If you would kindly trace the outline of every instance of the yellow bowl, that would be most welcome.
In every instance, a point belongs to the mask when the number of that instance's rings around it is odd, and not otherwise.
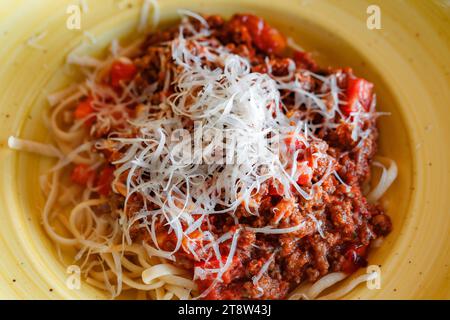
[[[375,82],[380,109],[392,113],[387,117],[380,118],[380,153],[396,160],[399,167],[399,177],[382,200],[393,220],[394,230],[381,247],[370,254],[369,263],[381,265],[381,290],[371,290],[362,285],[345,297],[348,299],[450,299],[449,261],[450,257],[449,167],[450,151],[447,140],[450,136],[450,60],[450,11],[448,1],[377,1],[381,15],[381,29],[369,30],[366,23],[368,17],[367,8],[373,1],[249,0],[194,0],[186,1],[160,0],[161,20],[166,23],[176,19],[178,7],[228,16],[236,12],[252,12],[264,17],[294,39],[306,49],[313,52],[320,63],[353,67],[358,74]],[[58,258],[57,251],[40,226],[40,214],[44,201],[38,186],[39,173],[49,167],[49,161],[38,156],[7,150],[7,136],[12,135],[42,141],[49,139],[41,116],[47,106],[46,95],[71,83],[72,70],[63,66],[67,53],[84,43],[79,49],[97,53],[116,37],[122,38],[136,30],[142,0],[86,0],[88,11],[81,13],[81,30],[68,30],[66,8],[77,1],[25,0],[11,2],[2,0],[0,4],[0,60],[2,64],[0,71],[0,246],[0,298],[54,298],[67,299],[106,298],[104,294],[85,284],[78,290],[68,290],[66,268]],[[47,33],[37,44],[43,47],[33,48],[26,44],[29,38]],[[90,45],[89,34],[94,35],[98,42]]]

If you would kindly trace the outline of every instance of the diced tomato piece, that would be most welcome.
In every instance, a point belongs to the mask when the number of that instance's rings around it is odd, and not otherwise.
[[[254,15],[248,14],[242,15],[236,15],[233,19],[234,21],[238,21],[241,25],[245,26],[249,32],[256,47],[264,52],[269,53],[274,53],[279,54],[285,49],[286,45],[286,41],[283,35],[276,29],[267,24],[264,20]]]
[[[75,119],[85,119],[94,112],[94,109],[92,105],[93,98],[89,97],[85,99],[81,101],[80,101],[74,112],[74,115]],[[87,124],[91,124],[94,120],[94,118],[92,117],[86,121]]]
[[[312,179],[313,171],[311,167],[309,165],[308,161],[302,161],[297,164],[297,175],[298,173],[297,184],[300,185],[306,185],[310,183]]]
[[[305,145],[299,134],[294,134],[294,132],[292,132],[288,134],[288,135],[284,140],[286,145],[290,148],[294,147],[294,151],[299,150],[297,149],[305,148]]]
[[[103,168],[98,177],[96,184],[99,195],[100,194],[104,196],[108,196],[110,194],[111,190],[111,185],[114,179],[114,167],[112,166],[108,166],[104,168]]]
[[[341,107],[342,111],[344,115],[349,116],[351,112],[357,111],[357,107],[356,103],[359,102],[364,110],[367,111],[369,110],[372,99],[373,84],[361,78],[349,78],[347,86],[347,104]]]
[[[309,174],[301,174],[297,180],[297,184],[300,185],[304,185],[308,184],[311,180],[311,175]]]
[[[71,174],[71,180],[76,183],[83,186],[86,186],[89,181],[93,181],[95,178],[95,171],[90,168],[89,165],[85,164],[79,164],[74,167],[74,168]]]
[[[270,183],[269,186],[268,191],[269,195],[274,196],[280,196],[284,194],[284,189],[283,185],[282,185],[278,183]]]
[[[366,245],[356,246],[358,245],[351,245],[344,253],[345,260],[342,266],[342,270],[347,273],[353,273],[358,269],[367,265],[366,257],[367,257],[368,246]]]
[[[265,24],[265,26],[261,33],[259,37],[256,37],[255,41],[255,45],[265,52],[270,53],[275,53],[279,54],[279,53],[283,52],[286,46],[286,41],[282,34],[276,29],[269,26],[269,25]]]
[[[112,87],[116,88],[120,88],[120,85],[122,81],[128,81],[132,80],[137,72],[137,69],[135,65],[130,61],[131,62],[126,62],[123,60],[117,60],[112,63],[112,64],[110,72],[110,79]]]
[[[307,148],[305,151],[304,156],[304,160],[308,162],[309,167],[313,168],[315,165],[315,157],[312,152],[311,148]]]
[[[317,66],[316,62],[312,59],[311,54],[308,52],[295,50],[293,54],[293,59],[298,67],[309,70],[314,71],[316,71],[318,67]]]

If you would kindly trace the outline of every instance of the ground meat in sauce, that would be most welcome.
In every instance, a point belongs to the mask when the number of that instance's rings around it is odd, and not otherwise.
[[[371,133],[359,144],[352,139],[352,130],[347,123],[343,122],[333,130],[321,130],[315,133],[320,140],[312,148],[322,148],[335,159],[334,168],[345,185],[340,182],[335,175],[330,175],[318,186],[312,199],[306,200],[298,194],[295,199],[284,199],[274,185],[267,185],[254,199],[259,215],[249,214],[242,206],[234,212],[242,227],[263,227],[269,225],[278,228],[288,228],[305,222],[305,227],[298,231],[279,235],[255,233],[244,229],[240,234],[236,254],[230,267],[216,286],[207,294],[206,299],[283,299],[303,281],[315,281],[330,272],[342,271],[350,273],[367,264],[367,249],[373,240],[386,235],[391,231],[392,223],[381,207],[368,203],[361,190],[363,185],[370,177],[370,165],[377,148],[377,131],[375,118],[363,120],[362,128]],[[269,62],[274,76],[288,75],[291,61],[295,61],[297,70],[306,69],[323,75],[336,74],[339,86],[345,91],[348,79],[355,77],[350,69],[320,69],[308,53],[300,52],[289,53],[283,36],[275,29],[251,15],[235,15],[227,22],[219,16],[205,17],[212,31],[211,38],[215,38],[232,52],[247,57],[251,63],[253,72],[265,73]],[[132,61],[138,69],[134,81],[143,88],[149,84],[158,83],[152,99],[154,104],[174,91],[170,86],[168,92],[161,92],[165,74],[161,71],[161,49],[158,44],[176,38],[179,28],[174,27],[150,34],[142,47],[142,53]],[[219,236],[236,229],[233,216],[227,214],[208,217],[208,228]],[[160,225],[159,241],[164,250],[172,250],[176,244],[173,235],[167,233],[167,227]],[[185,251],[177,253],[177,264],[192,271],[197,262]],[[305,181],[305,188],[310,187],[325,174],[328,164],[320,161],[312,174],[311,181]],[[304,74],[298,74],[305,86],[314,91],[320,91],[320,80]],[[131,216],[142,206],[144,200],[137,196],[132,199],[127,214]],[[112,144],[102,151],[106,158],[113,162],[119,152]],[[132,228],[132,238],[150,241],[148,234],[140,229]],[[197,283],[200,292],[209,288],[213,279],[198,279]],[[292,107],[293,94],[283,94],[283,103]],[[254,281],[265,262],[270,263],[255,285]],[[230,241],[225,241],[221,248],[225,257],[230,249]],[[321,224],[320,233],[311,215]],[[97,132],[95,136],[106,136],[108,132]],[[297,109],[288,106],[288,112],[293,113]],[[319,115],[313,121],[324,121]]]

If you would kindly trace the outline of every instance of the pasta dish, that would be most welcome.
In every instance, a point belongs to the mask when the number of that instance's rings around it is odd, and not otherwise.
[[[335,290],[327,290],[367,264],[368,253],[392,230],[391,220],[378,201],[396,177],[397,167],[392,160],[377,156],[377,118],[384,113],[377,111],[373,84],[354,74],[351,68],[325,68],[318,65],[311,55],[259,17],[249,14],[236,14],[227,20],[217,15],[207,16],[181,10],[182,18],[178,25],[150,33],[126,46],[114,41],[105,59],[70,54],[67,62],[78,67],[84,79],[49,97],[50,107],[47,122],[52,142],[48,144],[10,137],[9,147],[56,158],[56,165],[41,178],[41,186],[47,200],[42,212],[43,227],[60,252],[68,252],[79,267],[86,282],[117,297],[126,292],[147,299],[337,299],[370,278],[372,274],[362,274]],[[371,182],[372,166],[380,168],[380,179]]]

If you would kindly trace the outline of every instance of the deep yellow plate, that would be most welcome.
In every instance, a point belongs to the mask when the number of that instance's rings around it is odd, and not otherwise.
[[[353,67],[357,74],[366,77],[375,83],[380,110],[391,112],[391,116],[380,118],[380,153],[396,160],[399,167],[399,177],[382,200],[393,220],[394,230],[381,247],[372,253],[368,263],[381,265],[381,290],[370,290],[363,285],[345,297],[349,299],[450,299],[449,265],[450,261],[450,164],[450,5],[448,1],[414,0],[403,1],[274,0],[159,0],[162,22],[171,21],[177,17],[176,9],[183,8],[228,16],[235,12],[252,12],[262,16],[292,37],[306,49],[312,51],[320,63]],[[44,201],[38,186],[39,173],[50,165],[48,161],[39,156],[7,150],[8,135],[44,141],[49,138],[42,121],[43,110],[48,107],[45,95],[70,83],[71,69],[63,68],[65,55],[83,42],[82,50],[93,51],[104,48],[115,37],[122,37],[136,30],[142,0],[86,0],[88,11],[81,14],[81,30],[69,30],[66,26],[68,5],[79,1],[28,0],[16,1],[0,0],[0,257],[0,298],[106,298],[103,294],[85,284],[78,290],[69,290],[66,285],[66,270],[52,244],[40,227],[40,214]],[[368,5],[375,3],[380,7],[381,29],[368,30],[366,22]],[[27,39],[46,32],[37,49],[27,45]],[[92,46],[85,30],[96,37],[97,43]]]

